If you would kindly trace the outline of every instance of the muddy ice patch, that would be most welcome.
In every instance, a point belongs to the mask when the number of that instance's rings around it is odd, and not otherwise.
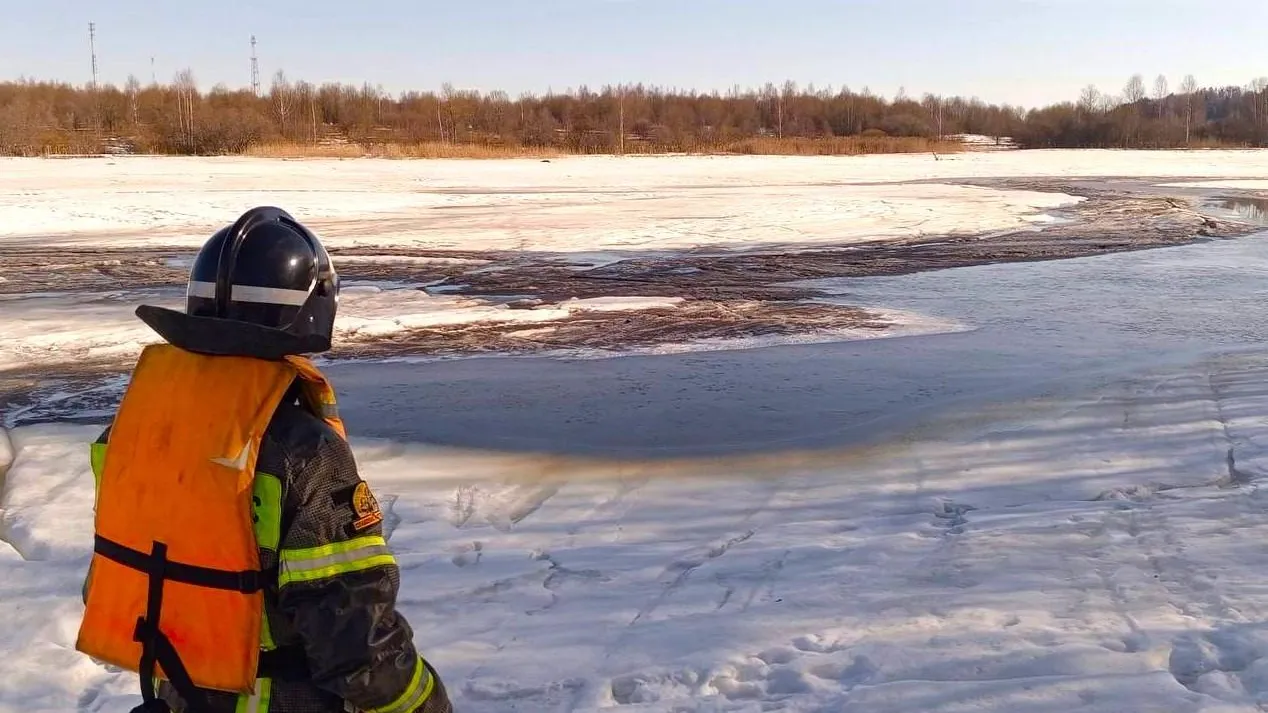
[[[531,315],[527,320],[478,321],[461,324],[442,324],[394,330],[371,339],[354,335],[332,351],[333,358],[387,358],[406,355],[451,356],[482,354],[554,354],[580,356],[636,351],[726,347],[728,341],[737,344],[775,343],[817,338],[826,339],[866,338],[883,334],[895,322],[880,313],[840,305],[748,300],[727,301],[692,299],[640,309],[617,309],[607,300],[592,306],[580,300],[561,305],[539,305],[529,298],[510,309]],[[539,320],[530,318],[536,312],[544,316]],[[554,314],[562,308],[567,314]]]
[[[0,295],[21,295],[94,291],[129,290],[183,286],[192,262],[193,252],[176,248],[159,248],[63,247],[56,248],[6,245],[0,256]]]

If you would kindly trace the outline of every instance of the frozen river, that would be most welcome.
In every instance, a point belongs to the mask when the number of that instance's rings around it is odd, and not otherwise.
[[[342,393],[343,412],[353,430],[363,435],[450,445],[626,456],[704,455],[751,450],[849,445],[973,401],[1013,399],[1092,385],[1121,373],[1191,361],[1208,352],[1258,346],[1268,334],[1268,236],[1063,261],[966,268],[894,277],[822,281],[846,303],[898,308],[960,321],[973,331],[932,336],[608,360],[478,359],[447,362],[332,366],[329,371]]]
[[[818,284],[843,303],[907,311],[966,330],[930,336],[609,359],[495,358],[330,365],[362,472],[387,510],[389,544],[402,565],[400,606],[464,712],[500,713],[507,710],[652,713],[866,711],[870,713],[1009,713],[1020,711],[1254,713],[1268,703],[1268,597],[1263,586],[1268,534],[1268,350],[1264,350],[1268,235],[1060,262],[999,265]],[[138,703],[135,675],[103,668],[74,650],[96,493],[86,447],[100,427],[58,421],[104,418],[123,377],[106,377],[94,399],[48,393],[39,416],[0,434],[0,567],[1,655],[14,671],[0,686],[0,712],[125,711]],[[311,186],[330,185],[319,165],[136,162],[124,185],[79,223],[39,209],[29,242],[98,225],[159,243],[142,222],[194,241],[194,224],[234,208],[220,192],[182,183],[160,195],[133,191],[185,171],[191,184],[237,171],[244,192],[306,175]],[[10,362],[48,363],[50,372],[104,352],[123,361],[147,336],[130,315],[136,301],[180,301],[176,282],[157,291],[9,297],[0,306],[14,342]],[[967,175],[1135,175],[1260,177],[1268,173],[1263,153],[1042,152],[922,163],[910,157],[821,164],[836,181],[883,167],[892,181],[943,171]],[[444,186],[515,184],[521,165],[365,162],[347,168],[368,193],[439,173]],[[554,223],[517,208],[520,224],[563,243],[569,220],[589,230],[613,205],[606,199]],[[67,212],[77,192],[98,195],[102,181],[67,182],[65,168],[31,162],[50,184],[45,202]],[[395,293],[379,300],[350,289],[343,305],[345,324],[408,311]],[[722,162],[646,162],[646,186],[685,183]],[[945,223],[940,203],[916,205],[909,185],[885,188],[910,203],[897,230],[911,232],[926,215]],[[840,203],[801,217],[802,229],[860,229]],[[772,451],[768,456],[650,463],[637,456]],[[474,306],[438,301],[413,308],[466,324]],[[527,456],[523,449],[628,456],[613,463]],[[570,162],[561,188],[589,180],[609,162]],[[790,202],[758,206],[783,219],[801,198],[801,185],[782,187]],[[833,447],[878,441],[882,448],[829,450],[804,459],[779,449]],[[771,182],[769,162],[736,162],[731,170]],[[426,224],[413,234],[376,236],[388,246],[426,242]],[[631,213],[621,218],[658,237],[664,230]],[[594,248],[580,227],[566,242],[576,251]],[[506,450],[455,453],[419,442]],[[492,225],[503,207],[467,206]],[[672,188],[663,215],[681,203],[700,204]],[[370,221],[349,198],[348,226]],[[108,178],[124,167],[102,163],[93,169]],[[174,218],[157,209],[195,206]],[[955,214],[977,220],[978,205]]]

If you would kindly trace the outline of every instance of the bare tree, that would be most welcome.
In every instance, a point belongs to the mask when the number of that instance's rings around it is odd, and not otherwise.
[[[125,90],[129,103],[129,111],[131,123],[134,130],[139,124],[139,95],[141,87],[139,80],[133,75],[129,73],[125,86]]]
[[[936,126],[938,139],[942,140],[944,136],[944,99],[940,96],[930,94],[926,94],[922,102],[929,115],[931,123]]]
[[[1154,86],[1154,97],[1158,105],[1158,117],[1164,119],[1167,117],[1166,105],[1169,94],[1169,84],[1166,76],[1161,74],[1155,79]]]
[[[175,75],[174,86],[177,94],[178,104],[178,120],[182,140],[185,145],[185,150],[192,152],[196,150],[194,135],[194,101],[198,94],[197,86],[191,69],[187,68]]]
[[[779,114],[779,136],[782,138],[784,134],[784,127],[786,118],[795,119],[795,117],[790,109],[790,105],[797,96],[799,92],[796,82],[787,79],[784,84],[780,93],[779,98],[780,113]]]
[[[1189,74],[1185,78],[1180,88],[1181,93],[1185,96],[1186,120],[1185,143],[1187,145],[1191,144],[1191,134],[1192,130],[1196,97],[1195,95],[1198,89],[1197,81],[1193,75]]]
[[[1254,123],[1257,128],[1262,127],[1268,114],[1268,81],[1268,77],[1259,77],[1251,81],[1249,89],[1252,95],[1250,99],[1254,119]]]
[[[1124,102],[1130,105],[1135,105],[1142,101],[1146,95],[1145,87],[1142,75],[1135,73],[1124,87]]]
[[[291,112],[294,102],[293,89],[285,74],[284,70],[279,69],[273,76],[269,98],[278,119],[281,135],[286,136],[288,118]]]
[[[625,155],[625,102],[626,88],[623,83],[619,88],[619,112],[618,135],[619,155]]]
[[[760,95],[761,99],[767,106],[769,113],[766,118],[771,119],[774,123],[767,123],[766,119],[763,119],[763,128],[768,131],[772,126],[776,127],[782,137],[782,101],[780,92],[773,83],[768,82],[762,89]]]
[[[531,93],[525,92],[521,92],[518,98],[518,102],[520,110],[520,126],[522,127],[527,124],[527,108],[531,102],[537,99]],[[443,126],[442,128],[442,141],[443,139]]]
[[[455,87],[449,81],[442,84],[441,101],[437,108],[437,116],[441,132],[441,141],[457,142],[457,126],[454,118],[453,103],[457,94]],[[447,139],[445,123],[442,117],[442,105],[444,110],[444,114],[448,115],[450,131]]]
[[[316,88],[308,82],[302,80],[295,83],[291,89],[292,99],[292,104],[298,107],[301,112],[306,104],[309,111],[309,117],[307,137],[314,145],[318,140],[318,127],[316,107]]]
[[[1086,114],[1091,114],[1100,111],[1102,104],[1102,95],[1096,86],[1089,84],[1081,92],[1078,104],[1081,110]]]

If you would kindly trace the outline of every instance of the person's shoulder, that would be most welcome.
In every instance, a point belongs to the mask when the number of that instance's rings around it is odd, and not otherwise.
[[[261,446],[258,469],[284,476],[292,476],[315,467],[320,467],[324,461],[351,459],[351,450],[345,440],[326,422],[298,404],[282,404],[276,410],[266,430]]]
[[[343,439],[330,425],[307,409],[297,404],[284,403],[278,406],[266,430],[266,436],[289,448],[299,450],[316,449],[324,444],[333,443],[343,443]]]

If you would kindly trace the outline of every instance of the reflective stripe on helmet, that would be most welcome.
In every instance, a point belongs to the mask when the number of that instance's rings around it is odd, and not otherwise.
[[[308,298],[310,291],[235,284],[231,287],[232,301],[293,306],[303,306]],[[216,299],[216,283],[198,281],[190,281],[188,289],[188,296],[210,299]]]

